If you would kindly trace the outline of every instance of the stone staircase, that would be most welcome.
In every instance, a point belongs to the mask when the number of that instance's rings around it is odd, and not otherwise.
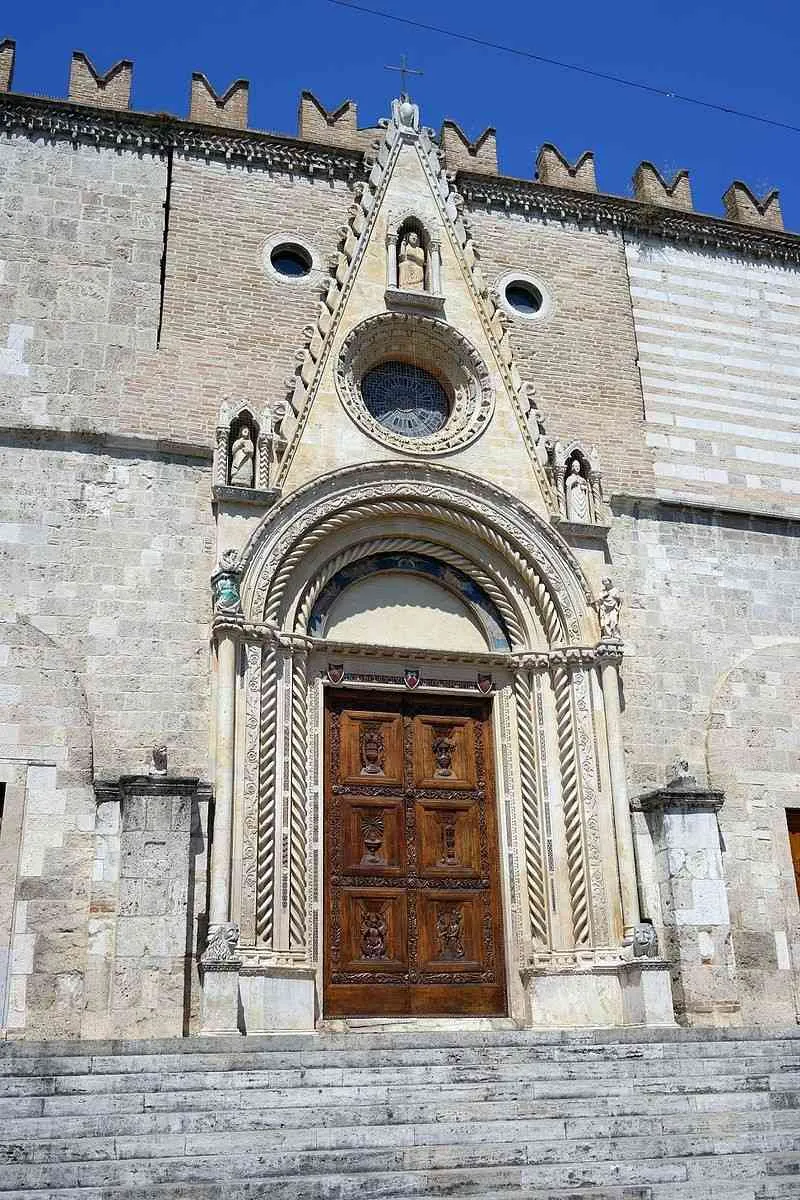
[[[5,1043],[0,1049],[0,1200],[135,1200],[331,1200],[460,1197],[506,1200],[800,1200],[800,1032],[641,1030],[548,1033],[475,1027],[471,1029],[386,1030],[314,1035],[105,1043]]]

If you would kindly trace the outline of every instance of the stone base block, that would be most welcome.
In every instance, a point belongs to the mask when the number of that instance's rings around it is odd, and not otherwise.
[[[239,963],[203,963],[202,970],[201,1024],[200,1031],[202,1035],[217,1036],[241,1033],[239,982]]]
[[[658,960],[642,960],[580,969],[541,969],[525,974],[529,1026],[534,1028],[609,1027],[629,1025],[671,1026],[675,1024],[669,969],[665,962]]]
[[[244,1032],[249,1034],[314,1031],[317,1014],[315,976],[313,969],[301,968],[245,967],[239,980]]]

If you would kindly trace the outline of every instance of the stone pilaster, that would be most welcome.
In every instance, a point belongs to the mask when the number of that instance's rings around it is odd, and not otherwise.
[[[691,776],[682,775],[664,787],[641,795],[631,804],[635,814],[640,812],[652,845],[652,858],[661,912],[648,914],[661,933],[662,951],[672,968],[676,1014],[684,1024],[730,1024],[738,1008],[730,954],[730,917],[717,814],[723,803],[723,792],[699,786]]]
[[[207,818],[211,787],[197,778],[150,775],[127,775],[114,780],[95,780],[98,819],[90,914],[86,1009],[83,1021],[84,1037],[130,1036],[153,1037],[182,1036],[191,1026],[195,952],[198,938],[197,920],[205,905]]]

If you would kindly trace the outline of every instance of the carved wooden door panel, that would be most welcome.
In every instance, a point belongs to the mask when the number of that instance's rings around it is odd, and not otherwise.
[[[491,732],[488,701],[341,691],[328,694],[326,706],[326,778],[324,1016],[464,1014],[471,1015],[504,1014],[506,1010]]]

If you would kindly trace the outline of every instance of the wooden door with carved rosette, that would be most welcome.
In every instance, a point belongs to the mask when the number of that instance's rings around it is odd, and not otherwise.
[[[503,941],[489,701],[329,690],[326,701],[324,1016],[387,1015],[500,1015],[506,1012]]]

